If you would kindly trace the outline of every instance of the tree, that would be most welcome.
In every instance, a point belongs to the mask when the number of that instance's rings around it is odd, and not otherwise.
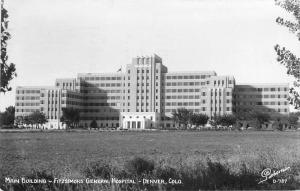
[[[200,126],[205,126],[203,125],[207,124],[209,117],[207,115],[203,114],[197,114],[195,113],[191,115],[191,122],[193,125]]]
[[[237,119],[238,120],[243,121],[247,121],[252,120],[253,116],[252,115],[253,112],[255,112],[255,110],[251,108],[252,109],[248,108],[250,109],[244,109],[238,112],[234,113],[234,114]]]
[[[72,108],[62,108],[63,114],[61,118],[61,121],[66,124],[67,128],[71,128],[75,126],[79,123],[80,119],[80,115],[79,110]]]
[[[46,118],[45,114],[39,111],[36,111],[32,113],[29,116],[30,120],[31,118],[32,123],[36,125],[37,129],[39,126],[40,125],[42,125],[46,123],[47,122],[48,122],[47,118]]]
[[[30,125],[32,127],[34,123],[33,122],[30,116],[28,115],[27,115],[23,117],[24,124],[28,126]]]
[[[90,122],[90,127],[94,129],[96,129],[98,126],[96,120],[92,120],[91,124]]]
[[[263,126],[261,125],[268,122],[271,120],[271,116],[267,113],[266,113],[254,108],[250,108],[250,109],[244,111],[240,111],[237,113],[235,113],[235,118],[236,116],[237,121],[242,122],[240,121],[246,122],[251,125],[258,127],[256,128],[260,128]]]
[[[22,116],[19,116],[15,117],[15,123],[17,127],[18,125],[18,127],[23,125],[24,123],[24,117]]]
[[[183,124],[186,129],[187,127],[187,126],[190,122],[191,117],[192,113],[192,112],[184,108],[179,108],[174,112],[172,112],[172,119],[176,122],[174,123],[178,123],[179,125]]]
[[[298,114],[294,113],[290,113],[289,117],[288,118],[289,125],[292,127],[296,127],[298,123],[299,118]]]
[[[224,115],[216,117],[216,119],[215,120],[217,125],[220,125],[228,127],[232,125],[236,124],[237,119],[236,116],[227,114]]]
[[[216,117],[216,115],[212,121],[211,119],[210,121],[209,119],[209,123],[212,127],[216,128],[218,124],[217,124],[216,120],[213,120],[217,118]]]
[[[8,64],[7,61],[8,61],[7,48],[7,43],[6,41],[11,38],[11,37],[7,29],[8,29],[8,11],[4,8],[3,3],[4,5],[4,0],[1,0],[1,54],[0,73],[0,93],[3,92],[11,91],[11,87],[9,87],[9,83],[13,78],[17,76],[16,71],[15,65],[12,63]]]
[[[262,124],[269,122],[271,118],[269,114],[262,112],[258,111],[254,111],[251,113],[252,123],[259,129],[263,128],[262,127]]]
[[[295,79],[293,86],[292,88],[291,86],[290,91],[289,90],[290,95],[288,99],[291,105],[293,105],[296,109],[300,109],[300,96],[299,92],[300,82],[300,58],[295,55],[295,54],[288,50],[284,47],[279,47],[281,46],[277,44],[275,47],[275,50],[277,54],[277,60],[280,64],[284,65],[287,69],[287,74],[293,76]],[[287,20],[281,17],[277,17],[276,22],[280,25],[287,27],[292,33],[295,33],[298,38],[299,42],[300,40],[300,2],[297,0],[275,0],[276,5],[277,5],[281,7],[293,15],[296,21],[295,22]]]
[[[15,108],[14,106],[10,106],[6,108],[5,112],[2,113],[1,120],[2,125],[11,126],[15,125],[14,124],[15,112]]]

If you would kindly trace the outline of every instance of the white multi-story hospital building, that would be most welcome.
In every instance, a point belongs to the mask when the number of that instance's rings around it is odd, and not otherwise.
[[[16,92],[16,100],[15,104],[16,112],[16,116],[23,116],[38,110],[45,113],[48,119],[47,128],[63,128],[60,120],[62,113],[62,108],[72,107],[80,110],[80,125],[85,127],[89,126],[92,120],[96,120],[99,127],[118,127],[134,129],[173,127],[172,112],[178,108],[185,108],[196,113],[203,113],[211,117],[218,115],[231,114],[251,107],[271,114],[278,113],[285,115],[289,115],[289,105],[287,100],[288,94],[289,84],[249,84],[237,85],[233,76],[219,76],[213,71],[175,72],[168,72],[167,67],[163,65],[162,60],[158,55],[138,57],[133,59],[131,64],[127,65],[125,70],[114,73],[79,73],[76,78],[68,78],[56,79],[54,87],[31,87],[27,86],[17,87]]]

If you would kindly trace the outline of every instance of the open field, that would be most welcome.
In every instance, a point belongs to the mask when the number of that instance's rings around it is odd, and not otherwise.
[[[86,131],[80,132],[48,132],[0,133],[0,177],[3,181],[3,176],[20,176],[25,174],[32,169],[47,170],[56,176],[65,177],[83,177],[83,170],[92,162],[104,160],[113,165],[122,167],[125,162],[136,156],[149,158],[156,163],[163,162],[171,166],[175,166],[181,164],[193,165],[198,161],[205,161],[207,157],[213,160],[219,161],[226,164],[232,171],[236,170],[238,164],[244,161],[251,170],[260,172],[262,166],[279,169],[289,166],[300,169],[299,163],[300,157],[300,132],[269,132],[257,131],[239,132],[235,131],[227,132],[219,131],[192,132],[166,131],[144,132],[100,132],[94,131],[90,132]]]

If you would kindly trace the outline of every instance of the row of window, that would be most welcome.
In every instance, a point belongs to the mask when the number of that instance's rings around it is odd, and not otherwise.
[[[166,86],[196,86],[209,84],[209,81],[205,82],[168,82],[167,81]]]
[[[141,80],[139,79],[144,80],[145,78],[145,76],[140,76],[142,77],[138,76],[137,75],[137,80]],[[147,74],[146,79],[147,80],[151,79],[150,78]],[[160,77],[156,76],[156,80],[157,79]],[[128,80],[130,80],[130,77],[128,77]]]
[[[266,91],[266,92],[271,91],[271,92],[278,91],[286,91],[284,92],[288,91],[288,88],[284,87],[283,89],[283,87],[279,88],[243,88],[239,87],[235,89],[237,90],[235,91],[241,92],[245,92],[249,91],[251,92],[255,91],[259,92]]]
[[[71,94],[67,93],[63,93],[62,96],[63,97],[71,98],[76,99],[81,99],[84,97],[80,95]]]
[[[103,112],[108,113],[115,113],[120,111],[118,110],[116,110],[108,108],[103,108],[105,109],[80,109],[80,112],[87,113],[99,113]]]
[[[62,84],[64,88],[64,86],[68,87],[68,86],[72,87],[73,85],[73,83],[67,83],[63,82]],[[60,86],[60,83],[55,84],[58,86]],[[78,85],[78,83],[75,84]]]
[[[203,112],[207,111],[207,108],[205,107],[203,107],[199,109],[190,110],[197,113],[199,112]],[[214,107],[211,107],[211,111],[217,111],[221,112],[222,110],[222,108],[221,107],[217,108],[219,107],[212,108]],[[176,109],[166,109],[165,112],[168,113],[172,113],[176,111]],[[226,107],[226,111],[230,112],[231,111],[231,107]]]
[[[206,104],[206,100],[202,100],[201,102],[167,102],[166,101],[165,106],[200,106],[202,104]],[[217,101],[219,100],[215,100],[215,102],[212,101],[214,100],[211,100],[211,103],[218,103],[221,104],[222,102],[221,100]],[[229,103],[227,104],[231,103],[231,100],[227,100],[226,103]],[[163,107],[163,104],[162,105]]]
[[[58,119],[57,116],[58,115],[52,116],[53,115],[49,115],[48,114],[47,119]]]
[[[48,112],[53,111],[58,111],[58,108],[49,108],[48,106]],[[45,109],[41,108],[42,111]]]
[[[94,99],[98,100],[99,99],[110,100],[118,100],[122,98],[119,96],[88,96],[83,98],[86,100]]]
[[[136,112],[150,112],[152,110],[145,108],[147,109],[141,109],[141,111],[138,107],[136,110]],[[157,112],[158,112],[158,109],[154,110]],[[124,109],[123,112],[125,111]],[[128,111],[129,113],[129,110]]]
[[[177,95],[174,95],[170,96],[165,96],[166,99],[200,99],[200,95],[179,95],[175,96]],[[204,91],[203,93],[205,93]],[[220,95],[221,97],[221,94]],[[163,97],[162,98],[163,100]]]
[[[202,90],[200,89],[165,89],[165,92],[168,93],[178,93],[187,92],[185,93],[190,92],[199,92]],[[218,93],[220,97],[222,94],[222,93],[220,90],[219,93],[217,91],[213,92],[215,91],[211,91],[211,96],[216,96]],[[226,92],[226,96],[230,96],[231,94],[231,92]],[[202,96],[206,96],[206,92],[202,92],[201,94]]]
[[[116,106],[116,103],[80,103],[71,101],[67,101],[66,103],[72,105],[87,106]],[[62,104],[64,104],[63,102]]]
[[[211,75],[195,75],[181,76],[177,75],[175,76],[166,76],[165,75],[166,79],[203,79],[211,77]]]
[[[40,110],[38,109],[16,109],[16,112],[30,112],[31,113],[32,112],[36,112]]]
[[[263,108],[261,109],[260,110],[260,111],[265,112],[288,112],[288,109],[276,109],[278,110],[267,108]],[[247,112],[248,110],[249,109],[244,109],[238,108],[237,107],[236,112]]]
[[[38,100],[41,98],[38,96],[18,96],[17,95],[16,100]]]
[[[121,90],[105,90],[98,89],[94,90],[80,90],[81,93],[121,93]]]
[[[265,101],[266,102],[236,102],[236,105],[288,105],[288,102],[287,101],[283,102],[277,102],[273,101],[269,102]]]
[[[137,73],[149,73],[151,71],[148,69],[144,70],[146,69],[137,69]],[[158,71],[157,72],[158,74]]]
[[[17,94],[39,94],[40,92],[40,90],[17,90]]]
[[[79,79],[88,81],[92,81],[105,80],[121,80],[121,77],[80,77]]]
[[[89,116],[85,116],[87,117],[80,117],[80,120],[113,120],[118,121],[119,119],[119,117],[108,117],[110,116],[105,117],[99,116],[95,117]]]
[[[121,83],[95,83],[91,84],[87,83],[82,84],[82,87],[121,87]]]
[[[25,102],[27,103],[16,103],[16,106],[38,106],[41,104],[37,103],[39,102],[31,103]]]
[[[49,91],[48,93],[48,97],[58,97],[58,92],[57,91],[55,92],[51,92]],[[42,92],[41,97],[45,97],[45,94],[43,93]]]
[[[179,92],[177,93],[184,92],[199,92],[202,90],[200,89],[163,89],[163,92],[170,93],[176,93]]]
[[[285,94],[286,95],[277,95],[273,94],[269,95],[265,94],[267,95],[235,95],[235,98],[286,98],[289,96]]]

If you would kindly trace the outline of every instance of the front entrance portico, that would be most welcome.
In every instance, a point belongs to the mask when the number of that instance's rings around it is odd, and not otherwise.
[[[121,127],[124,129],[133,129],[131,130],[146,129],[157,128],[159,124],[159,115],[155,112],[122,112],[120,115],[120,121]]]

